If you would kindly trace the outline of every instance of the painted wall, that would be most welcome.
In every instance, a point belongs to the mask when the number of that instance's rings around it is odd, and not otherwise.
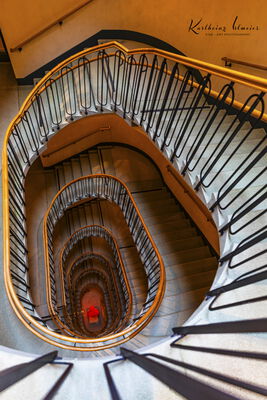
[[[222,65],[221,57],[226,56],[248,61],[253,63],[267,65],[267,25],[266,21],[267,7],[267,0],[226,0],[222,2],[218,0],[170,0],[166,2],[159,0],[99,0],[94,1],[65,20],[62,26],[57,25],[24,47],[22,51],[10,54],[16,77],[22,78],[82,41],[103,29],[123,29],[132,30],[151,35],[166,41],[190,57],[201,59],[215,64]],[[79,4],[73,0],[23,0],[1,0],[0,26],[8,48],[15,46]],[[260,73],[257,70],[234,66],[238,70],[265,76],[265,72]],[[233,26],[236,16],[238,18]]]

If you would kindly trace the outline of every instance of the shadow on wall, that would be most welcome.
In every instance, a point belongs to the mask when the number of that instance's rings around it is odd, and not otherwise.
[[[85,49],[98,45],[98,41],[105,40],[111,41],[112,40],[126,40],[133,41],[170,52],[185,56],[181,51],[164,41],[153,36],[134,31],[126,30],[102,30],[83,41],[66,52],[60,55],[27,76],[26,77],[17,79],[19,85],[29,85],[33,84],[33,79],[43,77],[47,71],[55,67],[56,65],[65,60],[69,57]]]

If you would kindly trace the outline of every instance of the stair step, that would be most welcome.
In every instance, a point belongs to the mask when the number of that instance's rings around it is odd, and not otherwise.
[[[103,173],[103,169],[102,171],[101,165],[97,151],[93,150],[94,151],[88,151],[88,155],[90,162],[92,173],[93,174],[98,174]]]
[[[158,316],[165,316],[169,314],[176,313],[189,309],[196,308],[204,299],[208,291],[209,291],[209,287],[203,287],[196,290],[185,292],[176,295],[165,297],[163,299],[160,307],[157,313]]]
[[[153,200],[149,198],[147,198],[144,202],[144,200],[139,198],[137,202],[138,206],[140,210],[147,210],[156,208],[156,209],[160,207],[158,206],[163,206],[176,205],[178,209],[180,209],[179,205],[177,203],[174,198],[163,196],[160,198],[154,196]]]
[[[124,257],[132,261],[133,264],[140,262],[140,259],[136,249],[134,246],[130,246],[132,247],[122,248],[120,248],[120,250],[123,256]]]
[[[197,274],[189,275],[182,277],[178,277],[174,279],[168,280],[166,281],[166,285],[165,296],[170,296],[185,292],[192,291],[204,287],[211,287],[213,280],[215,276],[215,270],[209,270],[211,271],[202,272]]]
[[[62,166],[56,166],[55,168],[57,176],[58,186],[59,191],[65,184],[66,184],[65,179],[63,168]]]
[[[83,206],[79,206],[78,208],[80,223],[81,223],[81,227],[85,226],[87,225],[86,216],[85,210]]]
[[[148,337],[164,337],[172,335],[172,328],[176,326],[181,325],[192,315],[195,310],[193,307],[189,309],[183,310],[179,312],[174,313],[165,317],[156,315],[150,323],[142,330],[142,334]]]
[[[208,257],[200,260],[198,260],[187,262],[180,263],[179,266],[175,264],[175,265],[171,264],[167,266],[165,265],[167,279],[174,279],[178,277],[183,277],[204,272],[211,270],[216,270],[218,267],[218,262],[216,258],[214,257]]]
[[[83,176],[89,175],[92,174],[92,171],[88,154],[81,154],[79,157],[81,167],[82,175]]]
[[[176,212],[168,214],[170,213],[168,213],[163,215],[144,216],[142,213],[142,216],[145,222],[148,227],[161,223],[163,219],[165,224],[171,222],[175,222],[178,226],[180,221],[185,219],[186,217],[184,213],[182,212]]]
[[[70,162],[64,162],[62,163],[63,167],[65,182],[68,183],[72,181],[74,179],[73,176],[71,164]]]
[[[231,145],[224,151],[223,155],[230,155],[236,147],[235,156],[235,157],[239,156],[241,154],[248,154],[251,150],[253,148],[258,144],[259,140],[257,139],[249,139],[251,140],[246,140],[238,149],[237,146],[238,142],[233,141]],[[204,155],[205,157],[209,157],[214,151],[218,151],[218,147],[222,147],[223,146],[218,146],[218,144],[210,144]],[[196,160],[205,148],[206,146],[200,145],[202,146],[199,146],[195,156],[194,157]],[[187,145],[183,151],[187,154],[188,151],[190,151],[191,147]]]
[[[163,261],[166,266],[176,264],[183,263],[209,257],[210,255],[210,251],[208,246],[204,246],[202,247],[196,248],[189,250],[184,250],[166,254],[163,257]]]
[[[143,271],[138,268],[135,270],[131,268],[131,270],[126,272],[128,273],[127,274],[129,281],[136,280],[141,280],[146,279],[146,275],[145,275],[144,271]],[[133,267],[133,264],[131,264],[131,267]]]
[[[220,157],[220,158],[216,164],[212,167],[213,172],[217,172],[221,167],[222,165],[226,164],[223,169],[225,171],[233,171],[237,169],[243,161],[247,158],[248,154],[249,153],[242,153],[244,154],[239,154],[238,157],[234,157],[229,160],[229,156],[224,155]],[[210,158],[206,156],[204,156],[198,161],[197,168],[198,171],[205,166],[206,162],[207,163],[209,164]],[[265,166],[266,162],[263,157],[257,162],[257,166]],[[256,151],[252,154],[254,158],[259,155],[260,151]],[[249,161],[251,161],[251,156],[248,161],[243,165],[248,165]],[[264,144],[257,150],[259,150],[264,148]]]
[[[127,186],[130,190],[132,192],[137,192],[151,190],[162,189],[163,185],[162,180],[160,179],[156,180],[149,180],[135,181],[131,181],[127,182]]]
[[[223,207],[225,205],[231,200],[229,199],[233,199],[237,196],[237,198],[232,204],[227,207],[227,212],[230,213],[234,212],[236,209],[236,205],[237,201],[241,204],[243,204],[250,199],[260,191],[261,187],[262,186],[252,186],[243,191],[241,190],[243,189],[232,188],[231,193],[226,196],[224,200],[223,199],[221,203]],[[262,203],[257,206],[254,210],[261,209],[262,209]]]
[[[163,202],[163,204],[151,207],[151,205],[145,206],[147,207],[138,206],[140,212],[143,217],[163,216],[162,217],[163,219],[166,214],[166,216],[170,216],[179,211],[179,208],[175,203],[171,202]]]
[[[145,282],[141,282],[131,281],[131,286],[132,290],[135,294],[137,296],[143,296],[145,298],[147,295],[147,286]]]
[[[82,176],[82,172],[81,165],[79,158],[72,158],[71,161],[71,166],[73,175],[73,179],[76,179],[81,177]]]
[[[163,232],[158,231],[153,234],[153,240],[155,241],[156,245],[162,241],[163,240],[167,242],[175,241],[181,239],[189,238],[193,237],[197,235],[197,231],[196,228],[192,227],[187,227],[180,230],[177,230],[174,234],[172,230]]]
[[[197,237],[192,237],[188,239],[180,239],[171,241],[170,243],[166,241],[159,241],[157,246],[159,250],[161,255],[169,254],[171,251],[176,250],[176,251],[180,250],[193,249],[201,246],[204,242],[201,236],[195,236]]]
[[[170,193],[165,190],[167,189],[162,188],[159,190],[154,190],[141,192],[133,193],[133,196],[137,204],[142,203],[153,203],[155,200],[156,202],[161,200],[170,199],[171,197]]]
[[[166,223],[162,222],[157,224],[154,224],[149,226],[149,230],[153,237],[159,232],[162,234],[163,233],[168,232],[172,232],[174,236],[175,235],[177,230],[178,231],[182,229],[180,228],[190,228],[191,222],[190,220],[186,219],[182,219],[178,221],[180,222],[178,224],[177,221],[167,222]]]
[[[111,147],[107,148],[102,148],[99,150],[101,158],[102,158],[103,165],[103,169],[105,174],[109,174],[115,176],[116,176],[116,172],[114,166],[114,162],[111,149],[113,148]]]
[[[215,178],[211,186],[211,191],[218,191],[222,186],[222,182],[225,182],[224,187],[225,190],[235,181],[245,168],[239,168],[239,171],[232,178],[233,171],[220,172],[216,178],[216,173],[209,173],[209,180]],[[235,185],[235,189],[239,189],[241,190],[245,187],[247,183],[255,179],[255,181],[251,185],[251,187],[264,185],[266,182],[266,173],[261,175],[256,180],[255,177],[260,174],[263,169],[264,168],[255,166],[254,165],[253,169],[248,172],[245,177],[237,181]]]
[[[127,274],[132,272],[134,273],[139,272],[143,273],[144,278],[146,279],[145,270],[144,272],[144,267],[139,258],[139,256],[135,258],[132,258],[132,256],[128,257],[124,255],[123,254],[124,264],[125,262],[125,267],[127,271]]]

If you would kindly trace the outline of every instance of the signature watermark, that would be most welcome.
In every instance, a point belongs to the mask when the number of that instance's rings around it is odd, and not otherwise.
[[[236,16],[233,21],[229,24],[221,24],[208,22],[204,22],[202,18],[195,20],[191,19],[189,26],[188,31],[196,35],[203,33],[210,36],[216,35],[217,36],[224,35],[222,36],[231,35],[249,35],[253,32],[261,30],[258,25],[250,24],[245,24],[240,21],[238,16]]]

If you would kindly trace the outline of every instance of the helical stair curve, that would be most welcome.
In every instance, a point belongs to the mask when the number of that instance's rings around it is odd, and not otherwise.
[[[26,323],[26,318],[43,333],[46,329],[28,314],[34,310],[29,298],[20,294],[21,288],[26,288],[27,258],[23,188],[24,179],[31,164],[41,154],[50,138],[72,121],[97,113],[114,112],[131,123],[142,128],[170,163],[167,167],[169,173],[175,177],[182,175],[213,214],[214,220],[221,235],[220,246],[220,263],[217,275],[206,300],[184,327],[173,327],[177,338],[187,335],[180,343],[192,343],[189,350],[219,354],[218,344],[212,349],[194,344],[194,336],[219,333],[236,335],[236,348],[240,349],[242,338],[241,333],[266,332],[266,317],[265,306],[267,298],[264,282],[267,278],[265,258],[266,250],[266,138],[266,125],[267,117],[264,113],[264,98],[267,88],[267,80],[181,56],[154,49],[128,50],[116,42],[110,42],[84,51],[70,58],[49,72],[36,86],[24,103],[18,115],[11,123],[5,138],[3,153],[4,267],[7,293],[14,310],[21,321],[34,333],[34,329]],[[250,95],[244,100],[236,100],[236,87],[245,87]],[[10,269],[11,265],[20,265],[19,279]],[[239,353],[225,349],[225,354],[239,357]],[[186,344],[173,344],[187,352]],[[122,356],[134,358],[126,349]],[[225,302],[225,293],[229,302]]]

